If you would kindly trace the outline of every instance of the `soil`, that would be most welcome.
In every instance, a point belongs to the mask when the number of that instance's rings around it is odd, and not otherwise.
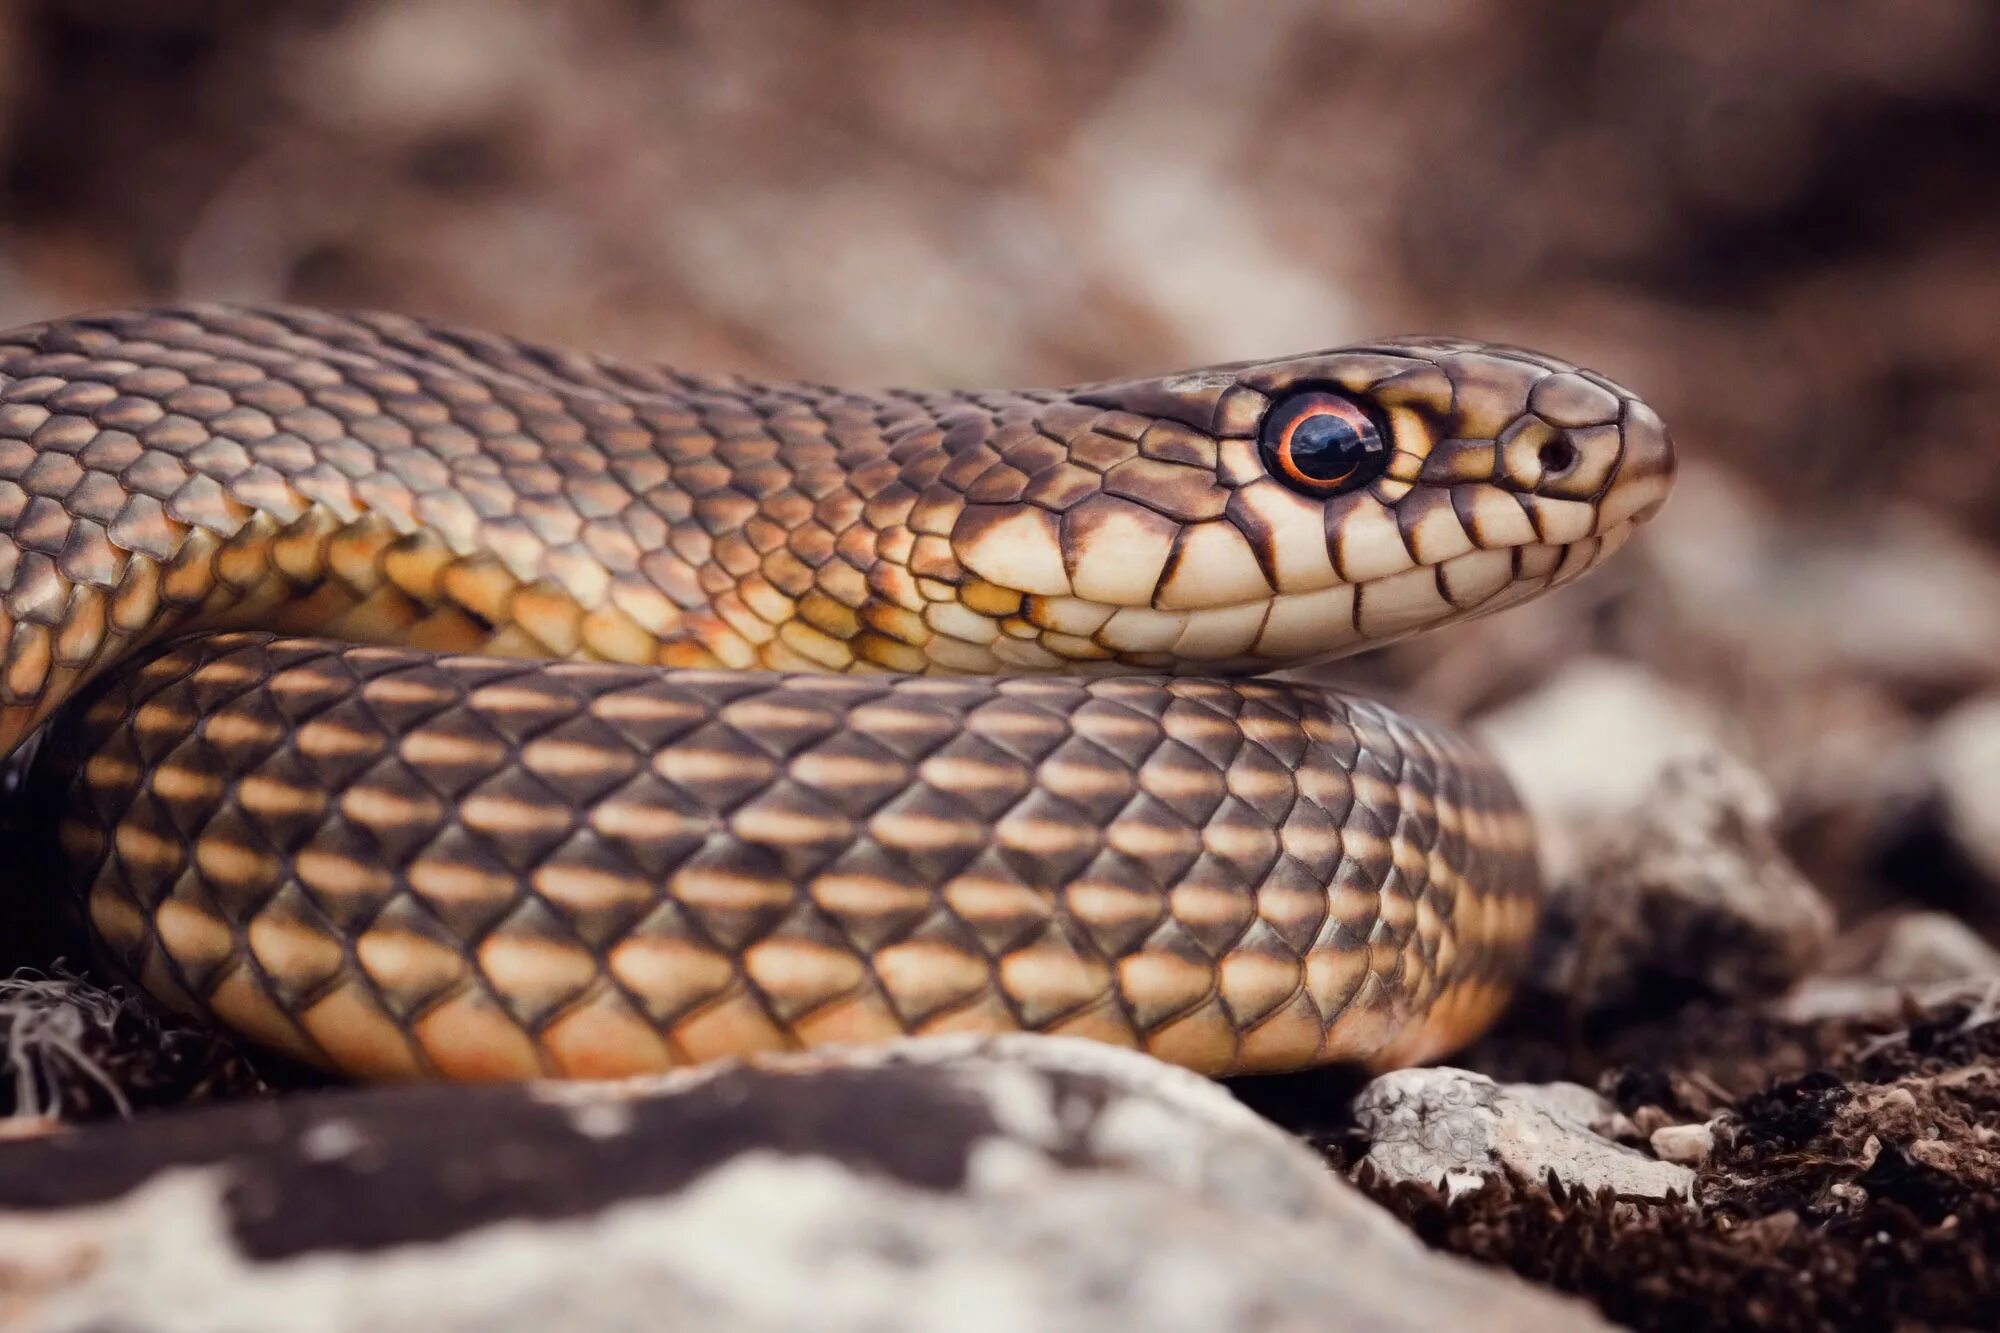
[[[1886,1020],[1793,1024],[1713,1005],[1691,1004],[1661,1018],[1552,1042],[1547,1012],[1530,1000],[1505,1027],[1456,1062],[1503,1079],[1572,1079],[1599,1088],[1644,1133],[1662,1125],[1712,1121],[1717,1135],[1692,1205],[1646,1203],[1566,1191],[1557,1183],[1508,1178],[1451,1199],[1424,1183],[1390,1184],[1353,1169],[1366,1145],[1354,1137],[1345,1110],[1366,1076],[1342,1068],[1231,1083],[1240,1100],[1307,1138],[1429,1244],[1593,1301],[1609,1318],[1638,1329],[1989,1328],[2000,1319],[2000,997],[1975,996]],[[0,1050],[12,1053],[0,1087],[0,1113],[28,1114],[14,1130],[202,1102],[278,1094],[324,1080],[72,975],[0,984]]]
[[[1587,1298],[1610,1318],[1638,1329],[1990,1328],[2000,1324],[2000,1035],[2000,1008],[1978,999],[1916,1011],[1899,1020],[1787,1024],[1732,1010],[1698,1005],[1576,1048],[1565,1061],[1525,1013],[1457,1063],[1503,1078],[1568,1076],[1606,1093],[1641,1129],[1715,1119],[1716,1148],[1698,1171],[1698,1196],[1692,1207],[1566,1193],[1559,1184],[1511,1178],[1451,1199],[1423,1183],[1388,1184],[1361,1172],[1357,1182],[1434,1246]],[[1347,1099],[1327,1097],[1327,1075],[1237,1084],[1259,1110],[1308,1133],[1337,1168],[1350,1171],[1364,1147],[1324,1113]]]

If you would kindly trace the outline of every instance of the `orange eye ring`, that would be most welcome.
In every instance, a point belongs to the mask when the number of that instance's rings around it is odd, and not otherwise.
[[[1387,467],[1390,451],[1386,433],[1364,407],[1341,394],[1313,390],[1283,399],[1268,411],[1260,431],[1259,450],[1270,473],[1293,490],[1319,499],[1348,493],[1376,480]]]

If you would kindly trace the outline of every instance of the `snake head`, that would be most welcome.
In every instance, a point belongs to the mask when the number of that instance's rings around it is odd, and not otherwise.
[[[1099,662],[1107,669],[1256,671],[1340,655],[1505,607],[1572,581],[1614,550],[1663,505],[1675,471],[1671,443],[1656,413],[1610,379],[1530,351],[1458,340],[1408,337],[1282,359],[1076,388],[1035,408],[1033,433],[1014,446],[1004,421],[986,440],[1021,484],[981,504],[983,477],[967,489],[951,542],[976,591],[1020,600],[992,654],[1028,666]]]

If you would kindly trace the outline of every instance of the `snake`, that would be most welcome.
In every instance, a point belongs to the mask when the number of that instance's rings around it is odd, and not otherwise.
[[[668,369],[385,314],[195,305],[63,317],[0,335],[0,752],[34,741],[25,791],[60,895],[101,961],[160,1002],[285,1056],[363,1079],[615,1077],[767,1052],[953,1032],[1031,1031],[1111,1041],[1211,1075],[1434,1059],[1487,1027],[1527,967],[1542,892],[1532,820],[1499,764],[1461,733],[1291,670],[1495,611],[1574,581],[1665,503],[1675,459],[1659,416],[1610,378],[1522,348],[1422,336],[1043,391],[868,391]]]

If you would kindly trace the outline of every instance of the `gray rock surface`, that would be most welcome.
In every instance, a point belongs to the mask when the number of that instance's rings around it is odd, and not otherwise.
[[[1575,871],[1553,883],[1538,975],[1587,1010],[1629,1003],[1647,983],[1662,982],[1726,999],[1761,1000],[1782,992],[1816,966],[1833,936],[1833,909],[1790,861],[1777,837],[1778,804],[1767,784],[1747,766],[1718,752],[1672,762],[1631,813],[1598,829]]]
[[[1956,845],[1992,885],[2000,886],[2000,694],[1985,694],[1952,710],[1937,722],[1930,743],[1931,776],[1942,811],[1944,826]]]
[[[1895,1014],[1908,1002],[1930,1004],[1978,994],[2000,984],[2000,952],[1954,915],[1933,911],[1902,912],[1863,923],[1837,941],[1824,970],[1803,980],[1774,1006],[1782,1017],[1799,1022]]]
[[[578,1329],[1424,1329],[1453,1326],[1550,1331],[1605,1327],[1587,1309],[1423,1248],[1391,1218],[1327,1172],[1318,1157],[1205,1081],[1132,1053],[1075,1040],[939,1038],[890,1051],[811,1056],[612,1086],[377,1089],[234,1105],[0,1145],[0,1329],[181,1333]]]
[[[1693,1173],[1685,1167],[1655,1160],[1600,1136],[1591,1126],[1614,1115],[1608,1103],[1574,1084],[1503,1085],[1475,1072],[1442,1067],[1399,1071],[1374,1079],[1355,1102],[1356,1124],[1371,1142],[1363,1165],[1392,1181],[1416,1181],[1439,1186],[1452,1198],[1510,1173],[1538,1183],[1553,1174],[1564,1186],[1595,1192],[1607,1188],[1623,1198],[1661,1201],[1693,1192]]]
[[[1538,689],[1479,720],[1475,731],[1499,759],[1536,818],[1547,869],[1555,880],[1573,875],[1585,848],[1578,835],[1596,824],[1620,818],[1646,798],[1662,772],[1675,763],[1711,751],[1719,744],[1721,724],[1711,709],[1637,664],[1600,657],[1582,657],[1568,663]]]
[[[1725,647],[1768,680],[1798,680],[1820,674],[1842,674],[1892,683],[1906,690],[1947,690],[1991,681],[2000,653],[2000,571],[1981,542],[1956,532],[1919,507],[1874,505],[1864,526],[1800,515],[1729,470],[1698,460],[1682,466],[1670,514],[1674,527],[1649,549],[1675,602],[1703,636]]]
[[[2000,979],[2000,952],[1955,916],[1943,912],[1923,911],[1897,914],[1885,925],[1865,972],[1884,984],[1908,986],[1967,980],[1986,981]]]

